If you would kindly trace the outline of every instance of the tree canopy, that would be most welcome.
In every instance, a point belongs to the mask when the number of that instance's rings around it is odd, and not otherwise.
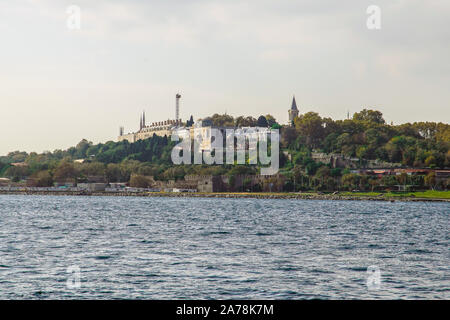
[[[333,168],[328,165],[312,160],[313,151],[329,154],[338,154],[359,159],[361,164],[370,160],[377,160],[399,164],[406,167],[423,168],[450,168],[450,125],[445,123],[425,122],[408,123],[397,125],[388,125],[379,111],[365,109],[354,114],[351,119],[335,120],[321,116],[315,112],[307,112],[294,119],[295,127],[279,125],[272,115],[261,115],[256,119],[250,116],[234,116],[214,114],[206,119],[211,121],[213,126],[225,127],[260,126],[280,129],[281,136],[280,171],[290,179],[285,187],[287,191],[300,188],[333,189],[338,185],[349,189],[353,188],[373,190],[382,185],[390,187],[408,182],[432,188],[437,186],[437,178],[433,174],[423,178],[401,176],[397,177],[385,177],[380,180],[353,174],[344,168]],[[56,150],[42,153],[14,151],[0,157],[0,176],[8,177],[17,182],[30,176],[35,186],[48,186],[54,182],[71,180],[84,181],[99,175],[109,182],[129,182],[131,178],[134,186],[148,185],[148,176],[163,180],[180,179],[189,174],[208,175],[227,175],[231,176],[256,174],[258,170],[253,166],[213,165],[189,165],[173,166],[170,157],[174,143],[167,137],[154,136],[131,143],[127,141],[94,144],[83,138],[77,145],[66,150]],[[194,120],[191,116],[189,124]]]

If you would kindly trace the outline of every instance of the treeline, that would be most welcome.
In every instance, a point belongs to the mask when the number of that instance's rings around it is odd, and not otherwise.
[[[379,177],[375,175],[371,175],[352,173],[349,169],[335,168],[333,169],[328,166],[319,164],[315,173],[310,172],[306,173],[302,170],[301,166],[295,165],[292,170],[284,172],[285,179],[282,186],[283,191],[306,191],[310,190],[321,191],[385,191],[402,189],[407,190],[439,189],[444,190],[448,189],[450,183],[449,179],[445,180],[436,179],[436,175],[433,171],[426,175],[409,175],[405,173],[398,175],[390,175]],[[274,183],[280,183],[278,180]]]
[[[81,182],[88,176],[105,176],[112,181],[128,181],[131,173],[139,172],[152,173],[164,171],[171,163],[170,156],[174,143],[166,136],[162,137],[154,135],[153,137],[133,143],[127,141],[117,142],[110,141],[104,144],[94,144],[84,139],[75,146],[64,151],[60,150],[38,154],[33,152],[29,154],[17,151],[0,158],[0,172],[4,176],[10,177],[16,182],[28,177],[34,178],[38,181],[42,180],[44,184],[50,184],[50,180],[55,181],[62,181],[66,179],[76,179]],[[84,159],[84,163],[77,163],[76,159]],[[21,162],[26,165],[16,165]]]
[[[118,163],[127,160],[137,160],[142,162],[163,163],[170,161],[170,154],[174,143],[166,136],[162,137],[155,135],[147,140],[140,140],[134,143],[129,143],[128,141],[116,142],[111,141],[104,143],[94,144],[84,139],[75,146],[65,150],[56,150],[52,152],[46,152],[39,154],[33,152],[29,153],[16,151],[10,153],[6,156],[0,157],[0,162],[4,166],[13,163],[25,162],[32,167],[38,167],[48,165],[64,160],[69,160],[86,159],[93,161],[101,162],[106,164],[111,163]]]
[[[233,116],[225,114],[221,115],[215,113],[213,116],[202,119],[205,121],[210,121],[213,126],[218,127],[232,127],[236,128],[241,127],[262,127],[281,128],[281,127],[273,116],[269,114],[259,116],[257,119],[251,116],[239,116],[235,118]]]
[[[450,124],[427,122],[408,123],[394,126],[386,124],[380,111],[364,110],[354,114],[353,119],[335,121],[329,118],[323,118],[315,112],[309,112],[298,117],[294,122],[294,127],[282,129],[282,147],[297,151],[315,150],[327,153],[336,153],[365,160],[378,160],[395,163],[410,167],[444,168],[450,166]]]
[[[290,161],[284,152],[280,152],[280,171],[286,179],[273,182],[285,184],[281,188],[288,191],[314,189],[318,190],[353,189],[371,190],[380,186],[390,186],[402,184],[404,178],[388,177],[381,179],[352,174],[344,168],[331,168],[329,164],[318,163],[312,160],[312,152],[336,153],[365,160],[379,160],[401,164],[406,167],[450,168],[450,125],[442,123],[424,122],[395,125],[386,124],[381,112],[372,110],[364,110],[354,114],[352,119],[338,120],[323,118],[317,113],[309,112],[299,116],[291,126],[280,126],[274,117],[267,115],[256,118],[250,117],[235,117],[216,114],[206,119],[214,126],[226,127],[257,126],[280,128],[281,136],[281,148],[290,154]],[[103,177],[109,182],[129,182],[131,175],[144,176],[153,176],[157,180],[180,179],[189,174],[210,175],[251,175],[260,172],[256,166],[219,166],[193,165],[173,166],[170,157],[174,144],[169,137],[155,136],[132,143],[125,141],[94,144],[84,139],[74,147],[68,149],[41,153],[12,152],[0,158],[0,176],[8,177],[16,181],[31,177],[37,186],[48,186],[54,182],[72,179],[82,182],[93,176]],[[431,177],[407,178],[416,180],[407,182],[418,186],[436,188],[435,178]],[[85,163],[76,163],[76,159],[85,159]],[[10,165],[13,163],[24,163],[25,165]]]

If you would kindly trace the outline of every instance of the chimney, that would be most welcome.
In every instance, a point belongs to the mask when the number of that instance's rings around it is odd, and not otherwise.
[[[179,101],[181,97],[181,96],[178,92],[176,95],[176,110],[175,119],[179,119]]]

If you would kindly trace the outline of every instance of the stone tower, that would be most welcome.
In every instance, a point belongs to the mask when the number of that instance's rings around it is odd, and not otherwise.
[[[294,119],[298,116],[299,112],[299,111],[296,104],[295,96],[294,95],[291,107],[288,112],[289,116],[289,124],[290,126],[294,126]]]

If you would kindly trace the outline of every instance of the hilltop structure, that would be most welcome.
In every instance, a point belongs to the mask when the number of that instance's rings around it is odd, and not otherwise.
[[[294,95],[291,107],[288,111],[289,119],[289,124],[290,126],[294,126],[294,120],[297,116],[298,118],[299,111],[297,107],[296,101]]]
[[[135,132],[124,134],[124,127],[120,127],[118,141],[122,141],[126,140],[131,143],[152,137],[154,134],[158,136],[170,136],[173,132],[186,127],[179,118],[180,99],[181,95],[176,93],[175,115],[175,119],[171,120],[169,119],[165,121],[153,122],[149,125],[146,124],[146,118],[145,111],[141,114],[139,124],[139,130]],[[188,127],[190,134],[192,140],[194,136],[194,129],[200,129],[201,127],[202,136],[208,136],[208,132],[213,126],[210,120],[199,120]],[[294,95],[290,109],[288,110],[289,122],[289,126],[294,127],[294,120],[299,114],[299,110],[296,103],[295,97]],[[225,136],[226,127],[214,128],[221,130],[223,135]],[[242,127],[243,131],[243,135],[250,128]]]
[[[163,121],[153,122],[149,125],[146,124],[145,111],[141,114],[139,125],[139,131],[126,134],[124,134],[124,128],[120,126],[118,141],[122,141],[126,140],[133,143],[139,140],[146,139],[151,137],[155,134],[158,136],[171,136],[172,131],[182,126],[182,122],[179,118],[179,101],[181,97],[181,94],[176,94],[176,119],[170,120],[170,119]]]

